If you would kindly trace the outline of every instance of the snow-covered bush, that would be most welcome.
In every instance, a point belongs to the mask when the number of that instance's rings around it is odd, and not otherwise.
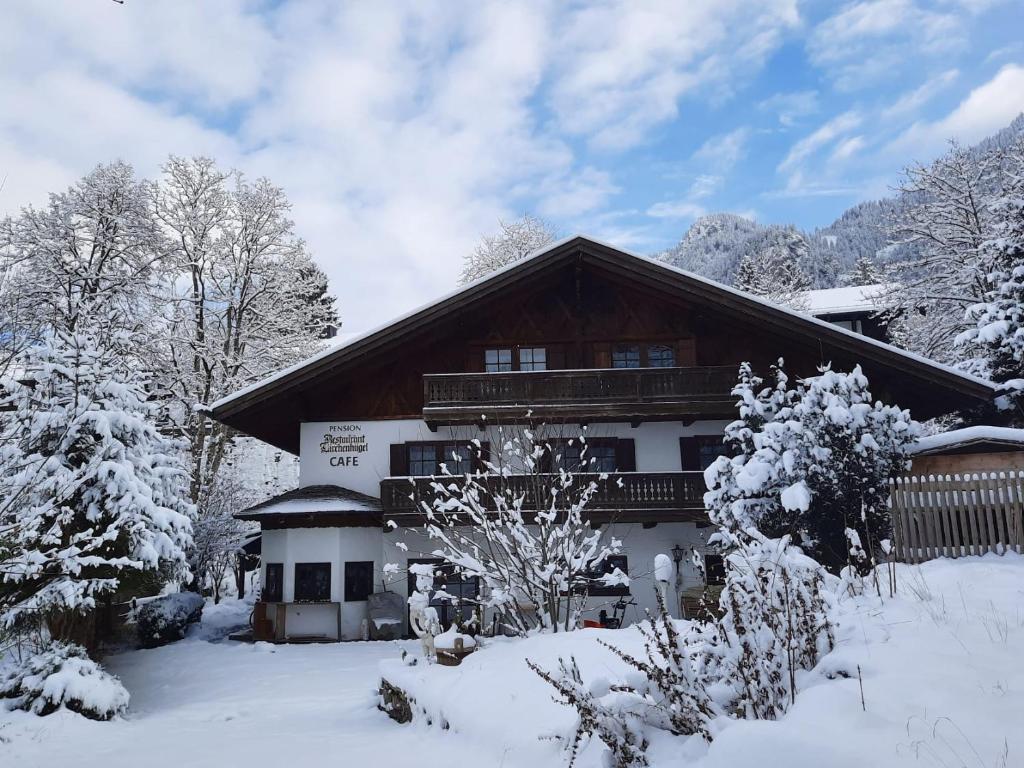
[[[807,553],[834,572],[852,563],[862,574],[872,567],[878,542],[889,537],[891,525],[887,506],[888,478],[906,468],[906,449],[919,436],[920,428],[907,411],[873,401],[867,379],[858,365],[848,374],[824,368],[818,376],[804,379],[791,389],[780,362],[774,370],[774,384],[768,387],[743,364],[733,393],[738,397],[739,418],[726,428],[725,441],[730,456],[719,457],[704,473],[708,491],[703,498],[713,521],[730,531],[754,526],[770,537],[794,536]],[[848,543],[847,529],[856,530],[864,547],[856,557]]]
[[[612,482],[605,473],[587,473],[590,461],[585,435],[549,441],[529,428],[516,432],[498,428],[503,444],[495,460],[478,455],[478,469],[456,477],[448,474],[433,481],[434,499],[422,502],[428,536],[440,544],[433,554],[456,567],[465,577],[478,577],[483,585],[481,604],[496,613],[508,631],[522,636],[533,631],[575,630],[588,585],[597,580],[604,584],[628,584],[628,576],[619,572],[595,577],[598,567],[608,556],[619,551],[620,542],[604,540],[600,531],[591,528],[585,509],[603,482]],[[574,462],[563,461],[563,451],[574,451]],[[482,444],[475,440],[474,447],[479,455]]]
[[[155,648],[184,638],[188,625],[200,621],[205,600],[199,595],[191,592],[183,592],[161,596],[142,605],[136,613],[137,632],[140,646],[144,648]]]
[[[56,642],[44,650],[0,672],[0,699],[4,699],[9,709],[19,709],[42,716],[51,714],[62,707],[91,719],[108,720],[123,713],[127,708],[130,696],[118,678],[106,672],[90,659],[83,647]]]
[[[600,640],[633,670],[620,681],[584,683],[574,659],[562,660],[558,671],[549,672],[529,661],[530,668],[558,690],[558,701],[577,710],[577,726],[568,746],[572,763],[585,739],[596,734],[610,750],[610,763],[618,768],[645,765],[646,728],[660,729],[676,735],[696,735],[710,742],[716,733],[715,718],[777,719],[793,704],[803,672],[811,669],[832,649],[831,598],[838,581],[784,538],[773,541],[750,529],[722,535],[732,550],[725,560],[726,578],[720,601],[721,619],[705,623],[682,624],[671,618],[659,593],[659,613],[638,627],[645,641],[643,654],[631,654]]]

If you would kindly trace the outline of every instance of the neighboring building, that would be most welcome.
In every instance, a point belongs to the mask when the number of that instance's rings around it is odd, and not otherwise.
[[[806,312],[819,319],[881,341],[886,341],[888,323],[881,315],[885,308],[884,296],[888,288],[884,283],[860,286],[850,286],[808,291]]]
[[[973,426],[928,436],[920,439],[910,452],[912,461],[910,475],[951,475],[969,473],[989,473],[1007,471],[1024,471],[1024,429],[989,426]]]
[[[360,637],[367,615],[367,595],[382,588],[382,567],[430,559],[434,546],[422,538],[415,501],[429,496],[429,478],[453,452],[471,461],[466,446],[473,438],[497,451],[496,425],[524,423],[527,412],[572,434],[584,423],[597,465],[623,481],[609,486],[588,509],[593,522],[624,542],[624,555],[614,563],[630,572],[632,585],[589,598],[593,613],[622,597],[637,600],[625,617],[628,623],[654,606],[653,561],[657,553],[672,554],[681,567],[671,602],[674,611],[702,585],[688,558],[691,547],[703,549],[710,529],[703,505],[703,469],[719,454],[724,426],[737,415],[731,389],[741,360],[763,371],[782,356],[791,375],[813,375],[823,363],[844,370],[861,363],[877,398],[911,407],[918,418],[928,418],[991,400],[991,384],[865,337],[656,262],[576,236],[503,269],[378,330],[350,340],[212,405],[212,415],[222,422],[300,457],[300,488],[247,511],[241,516],[262,523],[262,602],[259,612],[285,637]],[[473,592],[476,584],[449,579],[447,592]],[[407,595],[405,577],[388,587]]]

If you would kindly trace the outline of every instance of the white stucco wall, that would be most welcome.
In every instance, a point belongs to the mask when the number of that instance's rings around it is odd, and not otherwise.
[[[263,530],[262,537],[261,577],[265,585],[266,563],[281,563],[283,567],[283,601],[289,603],[294,602],[295,574],[295,563],[327,562],[331,564],[331,601],[341,605],[341,625],[342,639],[360,639],[362,634],[362,621],[367,618],[367,605],[366,601],[344,602],[344,563],[352,561],[374,561],[374,589],[379,589],[382,567],[382,531],[378,528],[340,528],[300,528],[280,530]],[[324,634],[334,638],[337,634],[337,609],[333,606],[310,604],[289,605],[286,623],[287,634]]]
[[[432,433],[423,420],[387,420],[348,422],[309,422],[301,424],[300,441],[300,482],[302,486],[333,484],[374,496],[380,496],[380,480],[390,475],[390,444],[405,442],[455,440],[467,442],[474,439],[490,442],[492,446],[500,445],[495,427],[482,431],[475,426],[443,427]],[[685,436],[722,434],[726,421],[698,421],[685,427],[679,422],[647,422],[634,428],[627,423],[591,424],[585,433],[591,438],[613,437],[634,439],[638,471],[677,471],[681,469],[679,438]],[[578,427],[567,426],[560,428],[567,435],[577,434]]]

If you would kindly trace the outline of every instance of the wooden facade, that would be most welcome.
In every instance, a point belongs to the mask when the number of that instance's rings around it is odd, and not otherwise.
[[[985,383],[853,334],[649,260],[636,257],[583,238],[574,238],[413,314],[376,333],[363,337],[274,379],[215,404],[212,415],[223,423],[297,454],[300,424],[305,421],[423,419],[429,423],[468,418],[459,408],[475,408],[484,394],[494,395],[490,404],[501,406],[500,385],[519,390],[505,398],[513,409],[531,405],[538,392],[554,406],[544,416],[568,420],[729,418],[735,413],[729,390],[730,374],[744,360],[764,372],[782,356],[791,377],[813,375],[823,364],[846,370],[859,363],[870,379],[875,397],[912,408],[915,416],[925,418],[989,402],[993,390]],[[671,348],[675,371],[646,373],[611,371],[616,345]],[[510,349],[514,361],[519,350],[544,347],[547,371],[542,375],[509,371],[484,380],[486,350]],[[574,411],[567,399],[583,389],[588,393],[583,407]],[[663,396],[653,396],[647,387],[663,386]]]

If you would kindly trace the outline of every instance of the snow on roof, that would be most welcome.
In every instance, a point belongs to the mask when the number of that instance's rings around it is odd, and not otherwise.
[[[945,432],[923,437],[907,452],[911,455],[917,455],[930,453],[949,448],[978,443],[989,442],[1007,445],[1024,447],[1024,429],[980,425]]]
[[[512,271],[575,239],[582,239],[686,277],[716,289],[736,295],[828,330],[846,335],[857,341],[896,353],[918,362],[985,386],[996,392],[997,385],[990,381],[950,366],[819,319],[812,314],[795,310],[680,268],[653,257],[640,255],[589,236],[572,235],[548,244],[519,260],[504,266],[381,325],[332,345],[304,360],[257,381],[218,400],[206,407],[206,411],[213,411],[249,394],[276,382],[321,360],[332,356],[399,323],[507,272]]]
[[[884,308],[882,300],[888,288],[887,284],[872,284],[868,285],[811,290],[806,293],[808,304],[806,311],[812,315],[835,314],[862,311],[876,311]]]
[[[234,516],[243,519],[257,519],[265,516],[295,514],[355,513],[363,512],[379,513],[383,510],[379,499],[338,486],[330,485],[319,485],[301,488],[286,492],[240,512]]]

